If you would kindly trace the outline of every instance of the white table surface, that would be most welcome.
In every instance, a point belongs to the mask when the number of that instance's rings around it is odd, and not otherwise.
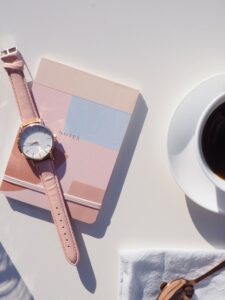
[[[225,20],[224,16],[225,4],[223,0],[201,0],[197,1],[171,0],[115,1],[91,0],[56,1],[51,0],[21,1],[2,1],[0,12],[0,48],[16,44],[24,55],[33,74],[35,74],[40,58],[44,56],[121,83],[139,89],[143,95],[148,111],[116,207],[105,233],[101,235],[101,228],[85,226],[77,223],[77,227],[83,258],[78,270],[65,262],[53,225],[49,220],[49,215],[33,217],[36,212],[33,208],[24,207],[21,212],[13,207],[1,194],[0,199],[0,241],[27,289],[27,294],[32,295],[35,300],[104,300],[112,300],[119,299],[119,251],[126,249],[161,248],[202,249],[225,248],[225,217],[207,211],[188,200],[175,182],[171,174],[167,157],[166,141],[169,122],[176,107],[187,92],[198,82],[214,74],[225,71]],[[12,94],[5,76],[1,69],[0,96],[1,178],[3,173],[9,152],[19,121]]]

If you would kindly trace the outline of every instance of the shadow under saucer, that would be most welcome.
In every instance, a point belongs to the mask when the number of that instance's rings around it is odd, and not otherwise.
[[[225,215],[213,212],[210,211],[202,207],[195,203],[192,199],[185,195],[187,207],[189,211],[192,220],[196,228],[202,236],[206,240],[217,249],[221,249],[225,248]],[[225,193],[219,190],[215,189],[215,192],[217,196],[218,207],[224,212],[225,204]]]

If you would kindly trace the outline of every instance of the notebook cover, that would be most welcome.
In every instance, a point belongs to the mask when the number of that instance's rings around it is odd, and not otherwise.
[[[107,187],[113,170],[139,94],[137,90],[118,84],[62,64],[46,59],[42,59],[39,66],[35,80],[32,87],[32,91],[41,117],[45,123],[57,136],[57,143],[54,152],[54,159],[57,175],[60,181],[72,218],[88,223],[93,223],[96,219],[102,204]],[[49,210],[48,202],[45,196],[43,187],[40,180],[35,174],[25,158],[19,152],[15,141],[0,189],[7,197],[31,204]]]

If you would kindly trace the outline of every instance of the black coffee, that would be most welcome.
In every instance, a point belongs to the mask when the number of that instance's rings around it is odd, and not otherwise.
[[[204,157],[208,165],[214,173],[221,177],[225,180],[225,102],[219,106],[219,107],[215,109],[209,117],[204,127],[202,135],[202,149]]]

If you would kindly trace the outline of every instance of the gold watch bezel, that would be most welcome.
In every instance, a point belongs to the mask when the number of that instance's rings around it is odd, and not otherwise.
[[[41,161],[45,160],[49,158],[53,159],[53,157],[52,153],[54,149],[55,145],[56,137],[48,127],[43,124],[39,119],[36,120],[32,120],[32,121],[21,124],[19,132],[17,138],[17,145],[20,152],[25,158],[31,161]],[[48,132],[52,138],[52,146],[49,152],[43,157],[39,159],[40,158],[33,158],[29,157],[24,153],[20,147],[20,141],[23,134],[26,129],[34,126],[39,126],[44,128],[47,129]]]

